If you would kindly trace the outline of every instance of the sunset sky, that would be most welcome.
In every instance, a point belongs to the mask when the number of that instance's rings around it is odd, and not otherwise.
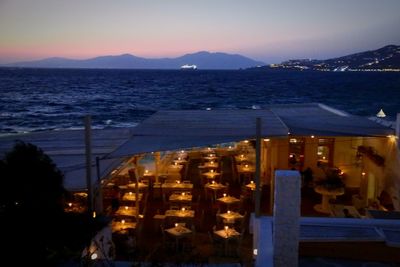
[[[277,63],[290,58],[316,58],[321,59],[374,49],[390,44],[400,45],[400,0],[247,0],[203,0],[199,1],[179,0],[0,0],[0,63],[4,63],[50,57],[86,58],[103,55],[114,55],[128,53],[138,56],[155,58],[178,56],[199,51],[238,53],[268,63]]]

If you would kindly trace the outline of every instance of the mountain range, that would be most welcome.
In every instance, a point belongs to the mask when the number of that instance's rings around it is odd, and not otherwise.
[[[294,59],[283,62],[279,64],[273,64],[261,67],[263,69],[307,70],[322,71],[400,71],[400,45],[388,45],[378,49],[352,54],[346,56],[324,60],[300,59]],[[255,69],[261,69],[259,68],[252,68]]]
[[[56,57],[39,60],[13,63],[4,66],[11,67],[49,68],[97,68],[130,69],[178,69],[183,65],[187,64],[192,65],[196,65],[198,69],[241,69],[264,65],[266,64],[237,54],[217,53],[202,51],[197,53],[187,54],[181,57],[171,58],[165,58],[153,59],[138,57],[133,55],[127,54],[112,56],[103,56],[87,59],[72,59]]]

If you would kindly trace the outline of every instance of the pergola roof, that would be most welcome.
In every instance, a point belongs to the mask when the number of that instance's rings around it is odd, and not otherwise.
[[[102,177],[108,173],[121,162],[123,158],[135,154],[156,151],[164,151],[203,146],[254,138],[256,131],[256,118],[261,118],[261,137],[287,137],[289,132],[294,136],[316,135],[323,136],[386,136],[394,133],[393,129],[363,117],[356,116],[316,103],[309,104],[273,105],[263,110],[180,110],[160,111],[151,116],[136,127],[96,130],[92,131],[92,145],[93,161],[97,155],[100,159],[100,176]],[[65,174],[65,187],[69,189],[86,189],[85,170],[85,153],[84,130],[66,131],[41,132],[4,136],[0,138],[0,157],[10,150],[17,139],[32,143],[44,150]],[[92,166],[93,181],[97,180],[94,162]]]
[[[118,157],[147,152],[168,150],[210,145],[221,143],[254,138],[256,131],[256,118],[261,118],[261,137],[287,137],[289,132],[292,136],[316,135],[323,136],[385,136],[394,134],[394,130],[366,118],[349,114],[318,103],[309,104],[271,105],[268,109],[258,110],[187,110],[159,111],[134,128],[132,137],[124,144],[107,157]]]

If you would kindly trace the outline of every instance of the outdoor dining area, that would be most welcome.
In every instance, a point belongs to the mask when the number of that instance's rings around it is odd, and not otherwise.
[[[210,146],[160,152],[154,152],[128,157],[102,182],[103,210],[110,219],[110,226],[118,257],[124,259],[129,255],[139,257],[148,257],[152,253],[169,261],[182,261],[182,255],[192,259],[194,255],[201,261],[214,257],[223,261],[252,260],[252,238],[250,214],[255,212],[256,192],[256,153],[254,140],[244,140]],[[355,171],[347,166],[340,169],[333,164],[332,152],[317,149],[315,167],[306,169],[307,160],[305,148],[299,147],[315,138],[311,137],[307,139],[289,139],[287,146],[287,161],[270,160],[274,146],[282,149],[282,140],[263,139],[260,186],[261,196],[261,214],[272,214],[273,195],[271,191],[273,184],[273,173],[269,165],[276,165],[276,168],[298,170],[301,177],[302,191],[301,210],[302,216],[329,217],[360,219],[383,215],[374,211],[391,213],[390,217],[397,216],[388,203],[379,202],[379,196],[372,196],[365,181],[366,168],[361,172],[358,186],[352,186]],[[85,193],[81,192],[75,195],[66,208],[67,212],[83,212]],[[364,201],[361,196],[370,197],[369,201]],[[375,166],[369,166],[371,172]],[[341,145],[338,139],[336,145]],[[298,159],[295,163],[293,157]]]
[[[251,239],[249,231],[250,214],[254,209],[253,187],[254,172],[247,172],[246,177],[242,177],[241,166],[245,164],[254,168],[254,148],[247,140],[239,143],[231,143],[220,146],[195,148],[184,150],[169,151],[164,153],[156,152],[129,158],[102,183],[103,205],[105,211],[112,219],[110,223],[115,244],[122,259],[128,250],[125,240],[133,236],[136,251],[145,251],[157,248],[158,253],[164,253],[165,257],[178,256],[183,254],[200,253],[205,256],[216,256],[235,259],[243,257],[241,248],[246,237],[249,246]],[[235,161],[236,155],[246,155],[246,160]],[[247,253],[246,257],[251,261],[251,253]],[[117,198],[117,205],[113,204]]]

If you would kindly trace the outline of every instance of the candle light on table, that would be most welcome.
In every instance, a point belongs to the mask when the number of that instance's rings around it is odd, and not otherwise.
[[[178,227],[178,223],[175,223],[175,227]]]
[[[223,197],[226,197],[226,193],[223,193]]]
[[[69,207],[72,207],[72,203],[70,201],[68,204]]]
[[[128,206],[125,206],[125,210],[128,210]]]

